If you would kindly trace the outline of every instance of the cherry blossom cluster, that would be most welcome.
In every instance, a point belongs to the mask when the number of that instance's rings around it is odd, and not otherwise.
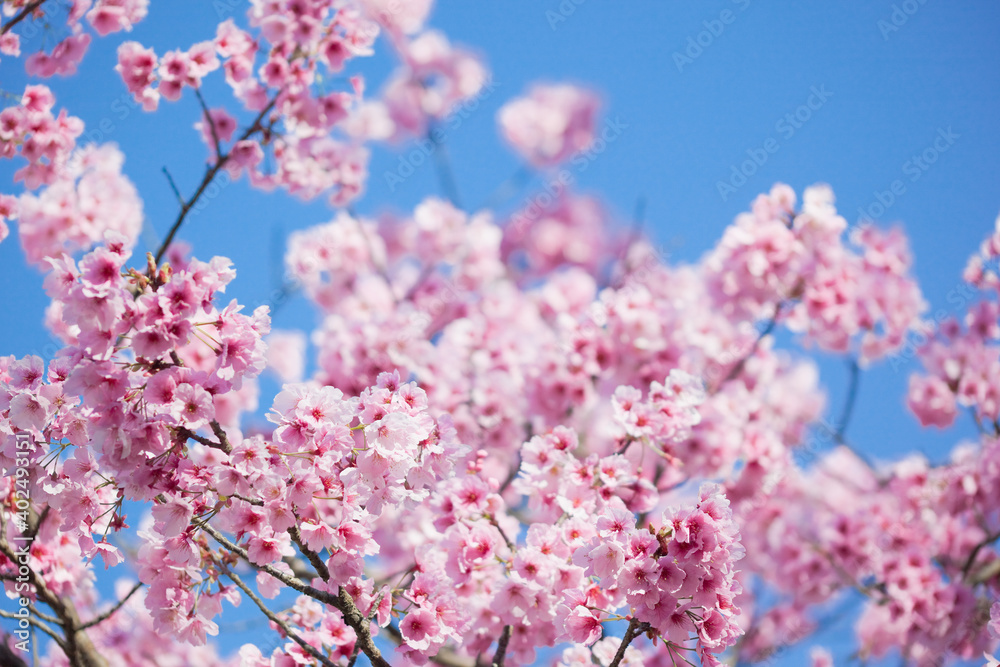
[[[806,189],[801,211],[795,211],[796,196],[788,186],[780,185],[755,200],[751,213],[740,215],[705,262],[718,306],[737,316],[761,317],[782,316],[789,328],[825,350],[855,353],[863,362],[878,359],[901,348],[925,306],[918,287],[908,274],[911,261],[905,237],[899,230],[884,232],[870,225],[853,229],[850,240],[856,251],[842,240],[847,223],[835,210],[833,193],[826,185]]]
[[[124,157],[114,145],[76,147],[76,139],[83,131],[83,122],[61,110],[57,117],[51,113],[56,101],[52,92],[43,85],[28,85],[18,105],[8,107],[0,113],[0,154],[11,159],[20,156],[29,162],[15,173],[15,180],[24,182],[27,191],[18,196],[0,195],[0,242],[9,233],[3,219],[17,220],[20,240],[29,262],[41,266],[49,259],[57,260],[64,254],[87,250],[102,241],[106,233],[117,233],[134,244],[142,225],[142,204],[133,185],[122,173]]]
[[[584,590],[570,591],[564,595],[575,605],[564,622],[574,641],[590,644],[601,636],[600,618],[592,609],[615,608],[621,604],[621,596],[635,610],[633,619],[657,631],[672,650],[692,650],[685,643],[694,635],[697,639],[696,651],[705,665],[720,665],[713,655],[736,642],[742,631],[735,620],[740,613],[733,600],[742,591],[733,564],[743,556],[737,527],[721,487],[707,485],[701,489],[697,506],[682,509],[670,508],[662,514],[660,529],[651,524],[647,530],[637,529],[632,512],[619,510],[599,515],[594,536],[574,553],[574,561],[585,564],[586,574],[598,578],[606,593],[595,599]]]
[[[590,147],[595,137],[594,127],[600,106],[599,98],[592,92],[568,85],[538,85],[531,89],[527,96],[510,101],[499,112],[498,121],[504,137],[523,158],[535,167],[552,167]]]
[[[53,183],[65,167],[76,146],[76,139],[85,128],[81,120],[68,115],[64,108],[56,117],[52,112],[55,105],[55,97],[48,87],[41,85],[27,85],[18,105],[8,106],[0,112],[0,156],[10,159],[20,156],[29,162],[14,174],[14,182],[23,181],[27,189],[31,190],[43,185]],[[3,216],[9,218],[10,214],[5,211]]]
[[[52,359],[0,357],[0,571],[8,597],[24,596],[38,611],[34,628],[53,637],[44,665],[161,664],[142,647],[157,643],[183,664],[281,665],[438,664],[678,665],[761,660],[811,637],[834,605],[859,601],[858,655],[929,667],[996,654],[1000,624],[1000,309],[996,304],[998,235],[987,238],[964,272],[971,299],[955,317],[928,324],[902,231],[847,226],[825,184],[797,193],[782,183],[753,201],[698,263],[675,266],[637,230],[627,234],[596,197],[581,195],[560,178],[516,205],[468,212],[449,200],[428,196],[412,210],[365,217],[346,205],[363,195],[369,149],[427,137],[490,81],[484,61],[427,26],[431,0],[252,0],[245,15],[228,19],[184,47],[159,53],[132,40],[119,45],[117,70],[125,87],[149,112],[188,93],[200,102],[192,139],[208,148],[205,176],[157,251],[133,259],[143,206],[114,146],[76,146],[84,128],[43,85],[29,85],[18,102],[0,111],[0,155],[24,160],[14,178],[26,191],[0,197],[0,241],[16,219],[25,257],[45,272],[46,326],[64,345]],[[271,330],[266,306],[250,312],[223,295],[237,273],[224,256],[201,262],[175,240],[189,209],[223,169],[258,189],[282,188],[307,200],[324,195],[337,210],[328,221],[292,233],[285,253],[289,279],[316,307],[320,319],[313,334]],[[907,403],[923,426],[950,427],[966,407],[980,434],[938,465],[916,455],[892,464],[874,464],[845,437],[846,422],[829,424],[817,366],[805,356],[775,347],[778,326],[812,346],[849,357],[856,370],[916,347],[925,371],[912,377]],[[600,101],[585,88],[537,85],[498,112],[498,131],[530,167],[549,173],[594,143]],[[148,12],[143,0],[72,0],[66,22],[73,34],[51,52],[28,57],[29,74],[72,73],[89,42],[84,18],[102,35],[128,29]],[[239,604],[261,613],[281,640],[267,649],[250,643],[226,658],[211,647],[229,607]],[[378,91],[349,71],[353,58],[373,55],[381,33],[399,62]],[[119,584],[115,601],[101,600],[95,579],[133,568],[138,584]],[[56,5],[7,0],[3,13],[22,21]],[[204,82],[223,77],[237,104],[205,100]],[[273,400],[261,400],[256,379],[268,366],[283,383]],[[17,55],[14,18],[0,34],[0,53]],[[812,667],[832,667],[831,653],[814,646]],[[270,406],[265,423],[253,418],[260,402]],[[32,537],[25,556],[15,550],[25,533]]]
[[[929,335],[917,351],[927,374],[911,376],[908,403],[923,425],[946,427],[952,424],[961,407],[971,411],[980,429],[995,432],[1000,418],[1000,308],[997,301],[984,299],[963,303],[966,312],[959,317],[947,317],[928,327]],[[981,251],[970,259],[965,275],[971,295],[978,290],[995,290],[991,271],[985,263],[998,256],[997,234],[983,242]]]
[[[70,36],[60,39],[50,53],[41,50],[28,56],[24,62],[28,75],[43,77],[74,75],[92,40],[91,35],[85,31],[81,22],[84,18],[101,37],[124,30],[128,31],[147,15],[149,0],[44,0],[40,2],[25,0],[5,0],[0,6],[0,14],[11,17],[3,26],[3,32],[0,36],[0,52],[6,56],[17,57],[21,55],[21,36],[11,29],[23,20],[45,21],[70,32]]]

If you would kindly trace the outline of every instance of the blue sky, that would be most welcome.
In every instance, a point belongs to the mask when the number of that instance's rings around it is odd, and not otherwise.
[[[453,39],[485,55],[496,85],[445,134],[462,201],[479,206],[519,167],[516,158],[500,142],[493,119],[499,106],[537,80],[578,82],[596,89],[606,98],[605,117],[623,127],[621,134],[575,178],[584,190],[599,192],[622,220],[628,219],[638,197],[645,197],[648,233],[678,261],[695,262],[755,195],[781,180],[798,190],[817,181],[832,184],[842,212],[852,225],[864,208],[882,224],[902,223],[910,236],[918,277],[933,311],[956,312],[947,295],[959,286],[964,261],[990,231],[1000,209],[1000,90],[997,79],[1000,68],[1000,5],[984,0],[953,3],[936,0],[765,3],[760,0],[713,0],[704,2],[567,0],[492,2],[440,0],[429,22]],[[143,196],[151,238],[163,235],[176,214],[176,202],[160,169],[168,167],[184,193],[189,193],[199,180],[206,151],[192,125],[199,114],[191,93],[149,115],[133,107],[114,68],[117,44],[131,38],[162,51],[211,38],[219,18],[241,17],[248,4],[242,0],[153,0],[148,18],[130,34],[95,40],[77,77],[50,81],[61,105],[86,122],[92,139],[119,143],[126,155],[125,171]],[[329,220],[333,214],[324,203],[300,204],[281,194],[263,194],[238,181],[221,189],[180,233],[200,257],[222,254],[234,259],[239,276],[228,292],[248,305],[268,302],[284,235],[293,230]],[[974,433],[967,422],[943,432],[921,430],[902,405],[912,358],[877,365],[864,374],[849,437],[873,456],[891,458],[916,449],[939,461],[955,442]],[[46,301],[39,274],[26,266],[14,236],[0,246],[0,354],[52,354],[41,320]],[[423,165],[400,185],[390,187],[384,175],[396,171],[400,155],[384,150],[374,154],[368,191],[357,207],[361,213],[409,209],[426,195],[440,192],[431,163]],[[276,328],[310,328],[316,316],[301,298],[290,301],[274,316]],[[848,375],[841,360],[820,358],[835,417]],[[0,89],[19,94],[26,80],[21,63],[5,58],[0,66]],[[362,66],[376,88],[392,62],[381,54]],[[205,94],[211,106],[230,103],[228,91],[217,76],[206,85]],[[64,35],[41,31],[24,45],[29,52]],[[754,154],[759,159],[745,183],[730,178]],[[893,202],[881,212],[875,204],[898,180]],[[0,163],[0,182],[11,184],[11,164]],[[797,664],[792,653],[778,663]]]

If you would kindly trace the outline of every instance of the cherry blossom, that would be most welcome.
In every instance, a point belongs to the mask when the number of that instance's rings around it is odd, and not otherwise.
[[[85,129],[47,86],[32,84],[0,114],[0,156],[15,161],[17,194],[0,195],[0,242],[12,226],[49,299],[44,322],[61,348],[51,356],[0,357],[0,572],[8,598],[31,601],[36,632],[50,637],[42,665],[160,664],[150,644],[179,664],[308,665],[543,664],[581,666],[742,664],[812,640],[840,604],[856,613],[853,640],[861,660],[893,658],[921,667],[995,655],[1000,639],[1000,507],[1000,308],[996,303],[1000,232],[991,230],[962,273],[970,298],[952,318],[929,322],[904,231],[865,225],[849,230],[829,185],[815,184],[800,194],[781,182],[752,201],[697,263],[671,265],[640,232],[625,232],[598,198],[563,185],[513,210],[464,210],[454,197],[427,196],[412,209],[365,216],[351,205],[364,195],[370,153],[425,138],[492,81],[484,60],[432,27],[429,0],[255,0],[196,40],[153,49],[131,40],[118,44],[116,69],[122,88],[150,112],[187,96],[199,106],[186,125],[204,178],[181,207],[161,246],[135,256],[144,206],[115,145],[77,145]],[[247,269],[178,241],[196,221],[187,215],[223,170],[254,188],[325,200],[334,212],[306,221],[287,239],[285,295],[298,290],[317,312],[315,331],[271,330],[272,307],[250,307],[225,292]],[[916,453],[891,462],[870,462],[826,416],[827,399],[812,350],[845,356],[853,372],[848,408],[866,368],[912,351],[919,362],[904,400],[920,426],[945,429],[966,418],[978,434],[935,463]],[[572,158],[595,141],[599,98],[581,87],[541,84],[501,107],[500,134],[530,166],[546,170]],[[64,19],[72,34],[49,52],[26,54],[29,73],[72,75],[93,38],[131,29],[150,10],[146,0],[74,0]],[[275,641],[222,656],[214,647],[237,603],[266,621]],[[397,62],[383,84],[363,78],[356,62],[384,48]],[[3,57],[20,57],[21,41],[9,29],[0,39]],[[833,654],[813,646],[811,665],[830,667]],[[272,397],[258,379],[267,370],[280,385]],[[98,577],[120,579],[105,600]]]

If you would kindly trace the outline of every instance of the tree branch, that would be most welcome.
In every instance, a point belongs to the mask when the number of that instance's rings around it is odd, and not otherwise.
[[[28,623],[49,635],[60,647],[64,653],[67,653],[66,643],[64,639],[58,635],[55,631],[33,615],[27,618]],[[20,620],[22,618],[11,612],[0,610],[0,617],[16,620]]]
[[[962,568],[962,573],[963,579],[968,579],[970,572],[975,561],[982,549],[1000,538],[1000,533],[990,534],[985,538],[974,546]]]
[[[739,376],[742,372],[747,362],[756,352],[762,340],[774,330],[779,316],[785,304],[783,301],[776,305],[775,311],[771,318],[765,327],[757,337],[748,353],[744,356],[735,364],[727,375],[719,384],[712,393],[717,392],[723,385]]]
[[[111,609],[80,626],[80,630],[85,630],[106,620],[116,613],[143,585],[141,582],[137,582],[123,598],[114,605]]]
[[[75,607],[69,598],[64,600],[50,591],[44,581],[34,570],[28,568],[28,580],[34,589],[39,600],[50,607],[58,618],[64,634],[62,641],[57,640],[72,667],[106,667],[106,662],[83,630]],[[5,541],[0,541],[0,552],[12,561],[18,562],[18,558]],[[35,625],[55,638],[54,633],[50,630],[40,626],[41,621],[35,620]]]
[[[209,423],[220,444],[223,451],[227,453],[231,453],[232,447],[228,440],[228,436],[218,421],[214,419]]]
[[[42,5],[48,0],[33,0],[25,5],[19,13],[14,16],[11,20],[0,29],[0,36],[4,35],[12,29],[16,25],[24,19],[36,9]]]
[[[325,563],[320,559],[318,554],[305,546],[302,541],[297,525],[288,529],[289,535],[300,551],[307,558],[319,577],[326,581],[330,579],[330,573]]]
[[[222,154],[221,144],[215,123],[209,112],[207,105],[198,87],[194,87],[194,91],[196,96],[203,111],[205,119],[209,126],[214,145],[216,158],[217,160]]]
[[[458,192],[457,185],[447,149],[443,141],[436,137],[436,126],[428,129],[427,138],[435,147],[434,160],[438,177],[443,193],[456,208],[463,209]]]
[[[307,643],[292,630],[288,623],[277,617],[249,587],[234,573],[220,561],[219,565],[227,576],[248,596],[268,619],[280,627],[284,633],[304,650],[318,660],[326,667],[338,667],[329,658]]]
[[[235,544],[205,522],[201,528],[227,549],[238,555],[248,563],[274,577],[290,588],[331,606],[340,611],[345,621],[355,632],[361,645],[361,649],[368,656],[374,667],[391,667],[374,643],[370,628],[370,624],[357,607],[355,602],[342,586],[338,588],[338,593],[334,595],[327,591],[317,589],[304,583],[298,579],[278,570],[270,564],[258,565],[251,562],[245,549]]]
[[[159,264],[164,254],[169,247],[187,215],[197,202],[217,174],[230,158],[232,154],[219,154],[215,163],[207,171],[193,196],[184,203],[178,216],[154,257],[155,265]],[[279,91],[258,115],[253,122],[241,136],[238,141],[243,141],[263,129],[261,123],[264,118],[272,109],[283,91]]]
[[[630,643],[638,636],[647,631],[651,626],[645,622],[639,622],[634,616],[631,620],[620,645],[609,667],[619,667],[620,664]]]
[[[512,629],[510,625],[505,625],[498,641],[497,649],[492,662],[491,667],[504,667],[505,655],[511,636]]]
[[[838,422],[835,437],[840,444],[844,444],[846,430],[851,418],[856,401],[860,376],[860,368],[857,359],[851,359],[849,363],[850,377],[848,391],[842,413]]]

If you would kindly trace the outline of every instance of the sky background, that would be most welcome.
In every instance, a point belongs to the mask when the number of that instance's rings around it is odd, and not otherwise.
[[[495,123],[496,109],[536,81],[571,81],[598,90],[605,99],[604,117],[625,128],[576,178],[582,189],[600,194],[625,225],[639,197],[646,199],[647,233],[676,262],[694,262],[714,244],[733,217],[779,180],[799,191],[812,183],[829,182],[850,225],[864,208],[881,224],[902,224],[910,236],[917,276],[933,312],[958,313],[953,296],[966,260],[991,231],[1000,208],[1000,86],[999,4],[985,0],[951,3],[938,0],[765,3],[758,0],[711,0],[706,2],[567,0],[492,2],[439,0],[429,22],[452,39],[484,55],[496,84],[445,138],[462,201],[474,209],[519,169],[516,157],[500,142]],[[220,19],[244,20],[244,0],[153,0],[148,17],[133,32],[94,40],[77,77],[49,80],[61,106],[85,121],[92,140],[117,142],[126,155],[125,171],[144,199],[148,235],[136,253],[154,246],[176,216],[176,202],[161,171],[167,166],[186,195],[199,183],[207,151],[192,126],[200,114],[189,90],[179,103],[164,103],[153,115],[134,108],[114,68],[117,44],[132,38],[161,52],[211,38]],[[226,293],[251,307],[265,302],[280,281],[282,240],[290,231],[330,220],[333,212],[322,202],[303,204],[283,194],[261,194],[240,181],[219,189],[199,214],[189,218],[180,234],[202,259],[221,254],[233,259],[239,276]],[[941,461],[956,442],[974,433],[968,420],[944,432],[921,429],[902,403],[913,360],[905,357],[875,365],[863,374],[849,438],[875,458],[892,459],[914,450]],[[0,354],[51,356],[54,347],[41,323],[46,300],[38,272],[26,266],[15,233],[0,248]],[[427,195],[441,193],[432,163],[426,162],[401,184],[391,188],[384,175],[396,171],[401,153],[379,149],[373,156],[367,192],[355,208],[365,215],[388,209],[407,211]],[[718,185],[771,138],[779,146],[744,184],[723,197]],[[848,374],[841,359],[819,357],[834,420],[839,413]],[[311,329],[317,318],[303,298],[294,298],[275,314],[273,327]],[[22,60],[0,62],[2,104],[12,104],[26,83]],[[393,63],[383,42],[376,57],[357,65],[375,90]],[[956,137],[926,170],[907,169],[906,162],[932,146],[941,131]],[[827,91],[826,98],[793,133],[781,120],[806,102],[815,90]],[[235,106],[218,72],[203,89],[210,106]],[[849,618],[816,638],[847,656]],[[39,26],[22,49],[50,48],[65,34]],[[869,208],[898,178],[906,190],[883,212]],[[802,665],[802,652],[788,651],[775,664]],[[11,193],[11,163],[0,163],[0,182]],[[275,385],[265,380],[262,404],[268,406]],[[526,189],[510,205],[526,203]]]

